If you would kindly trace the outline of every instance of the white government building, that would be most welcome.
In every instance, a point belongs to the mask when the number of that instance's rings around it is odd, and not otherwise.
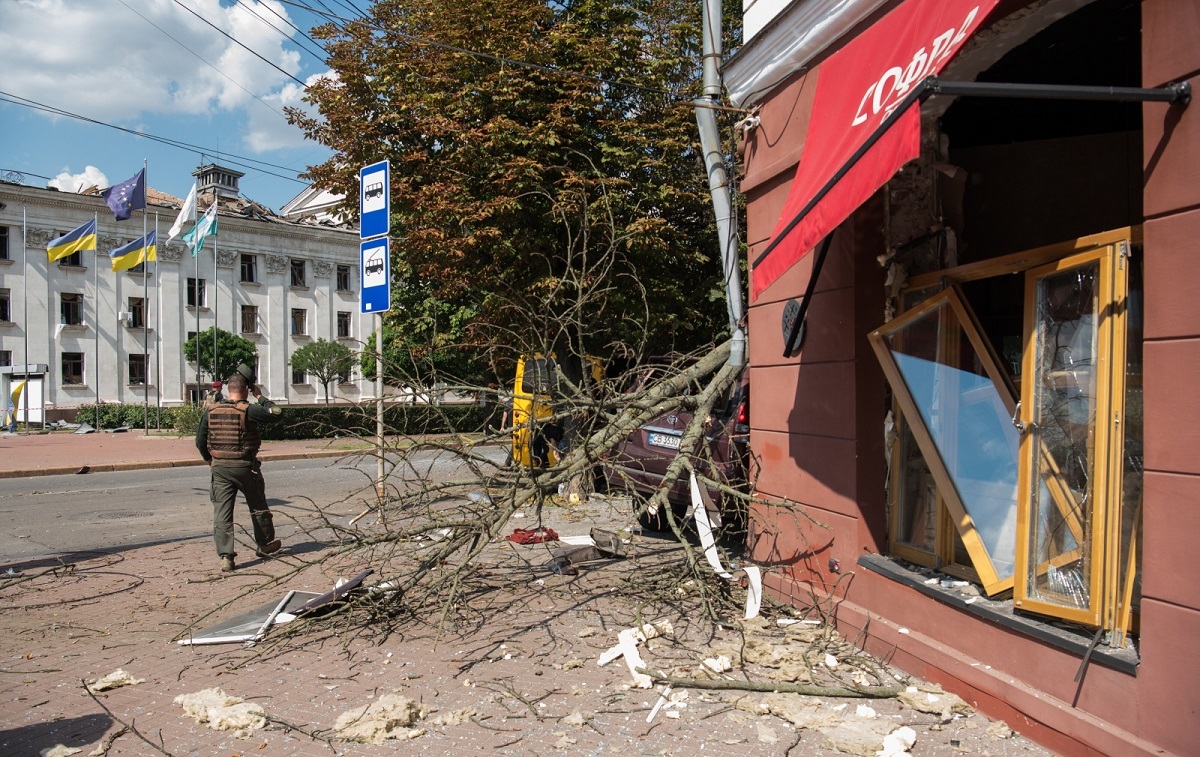
[[[142,213],[138,209],[129,220],[117,222],[94,187],[75,194],[0,180],[0,371],[14,383],[28,377],[29,421],[35,423],[73,417],[76,406],[97,401],[175,406],[195,400],[197,392],[197,367],[184,358],[182,345],[189,337],[214,325],[257,344],[259,380],[269,398],[281,403],[312,404],[324,402],[324,391],[315,378],[292,371],[288,362],[294,350],[319,338],[341,341],[357,353],[373,332],[373,316],[359,314],[359,240],[357,230],[329,215],[339,199],[309,188],[278,213],[238,196],[239,172],[211,164],[196,171],[201,212],[219,196],[218,236],[209,238],[195,260],[180,239],[164,243],[183,200],[152,189],[147,189],[147,230],[158,229],[157,264],[147,264],[147,271],[112,272],[107,251],[142,236]],[[46,243],[94,218],[98,217],[98,248],[49,263]],[[330,384],[331,402],[356,402],[374,398],[373,385],[356,369],[347,382]],[[213,378],[200,376],[201,395]]]

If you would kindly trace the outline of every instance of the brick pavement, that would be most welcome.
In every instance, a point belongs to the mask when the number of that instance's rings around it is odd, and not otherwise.
[[[324,591],[338,575],[353,575],[363,564],[331,561],[320,567],[303,564],[337,548],[331,532],[299,536],[290,526],[282,532],[291,554],[277,560],[247,562],[233,575],[219,574],[207,540],[181,541],[81,559],[74,568],[16,583],[0,578],[0,754],[33,755],[60,742],[89,752],[119,726],[79,685],[121,668],[146,682],[98,695],[109,711],[172,754],[295,755],[494,752],[517,755],[557,753],[731,755],[832,754],[822,734],[738,709],[737,701],[763,695],[692,690],[676,719],[661,714],[649,725],[645,719],[658,694],[630,687],[629,672],[620,660],[602,669],[595,659],[616,641],[617,632],[642,620],[671,619],[676,635],[643,644],[647,662],[656,667],[695,665],[711,642],[736,643],[741,636],[733,625],[714,625],[700,615],[687,592],[665,591],[648,600],[631,578],[670,580],[681,549],[670,541],[637,537],[629,560],[596,564],[573,577],[549,573],[547,545],[494,544],[483,557],[477,581],[464,589],[464,603],[440,625],[430,612],[387,630],[382,620],[354,633],[319,632],[285,642],[279,629],[253,650],[234,645],[181,648],[171,639],[206,612],[252,587],[279,580],[266,595],[241,597],[200,626],[259,605],[289,589]],[[474,717],[457,724],[435,725],[428,719],[419,738],[379,746],[316,741],[283,723],[326,734],[343,711],[367,704],[394,689],[444,716],[470,707]],[[917,729],[916,754],[1047,754],[1026,740],[989,737],[987,720],[977,714],[940,725],[939,718],[906,709],[893,699],[870,702],[882,718]],[[214,686],[262,705],[275,722],[244,740],[187,720],[174,697]],[[598,497],[581,506],[548,508],[545,522],[563,535],[586,533],[590,525],[621,526],[629,503]],[[110,754],[159,754],[131,734],[116,739]],[[819,700],[816,706],[830,713],[853,713],[858,701]],[[43,559],[18,566],[30,578],[54,562]],[[352,516],[350,505],[329,512],[335,522],[344,523]],[[528,517],[511,525],[530,527]]]

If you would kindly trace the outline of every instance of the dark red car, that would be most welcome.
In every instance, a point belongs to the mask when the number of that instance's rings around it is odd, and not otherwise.
[[[646,498],[655,493],[663,483],[667,469],[679,450],[683,432],[692,420],[692,412],[680,410],[662,415],[631,433],[605,461],[604,472],[610,490],[627,490],[636,498]],[[732,387],[728,396],[709,419],[705,434],[708,454],[698,455],[693,463],[698,473],[722,481],[735,488],[743,488],[747,484],[750,392],[748,381],[744,378]],[[668,498],[677,517],[684,517],[691,504],[689,478],[685,468],[679,478],[670,484]],[[732,504],[723,492],[708,488],[710,522],[716,527],[728,515]],[[643,517],[643,525],[660,530],[666,530],[665,514]]]

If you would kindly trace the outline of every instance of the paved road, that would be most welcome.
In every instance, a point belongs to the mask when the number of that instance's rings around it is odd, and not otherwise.
[[[0,480],[0,564],[33,557],[99,549],[128,548],[158,542],[211,537],[211,510],[208,497],[208,468],[193,467]],[[286,539],[295,529],[291,519],[304,517],[318,505],[331,515],[348,519],[362,510],[364,502],[373,498],[374,459],[352,460],[317,459],[264,463],[268,495],[281,536]],[[458,467],[449,455],[423,451],[414,457],[416,468],[407,474],[436,477],[450,475]],[[480,449],[482,455],[502,458],[503,449]],[[247,510],[239,503],[236,520],[248,524]]]

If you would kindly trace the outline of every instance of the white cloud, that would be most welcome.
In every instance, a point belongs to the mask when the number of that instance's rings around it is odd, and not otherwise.
[[[290,147],[299,147],[307,144],[301,131],[280,119],[270,110],[261,106],[247,108],[249,119],[249,129],[245,139],[247,146],[255,152],[261,152]],[[284,112],[284,108],[297,108],[311,117],[316,113],[315,108],[309,103],[303,101],[304,89],[293,83],[287,83],[277,92],[266,96],[262,99],[277,111]],[[310,86],[320,79],[337,77],[333,71],[308,76],[305,86]]]
[[[0,3],[0,90],[98,119],[126,123],[147,115],[206,115],[245,108],[278,121],[277,131],[294,130],[280,117],[253,100],[256,96],[277,107],[299,87],[286,76],[205,23],[173,0],[128,0],[100,3],[93,0],[5,0]],[[262,5],[287,18],[286,7],[277,0],[243,0],[244,4],[222,6],[221,0],[180,0],[187,7],[293,76],[300,71],[300,53],[288,47],[283,36],[246,9],[246,4],[277,27],[291,31]],[[256,136],[253,140],[265,144],[284,143],[282,139],[264,140]]]
[[[106,188],[111,185],[106,175],[96,167],[88,165],[82,173],[71,174],[68,167],[47,183],[49,187],[53,187],[65,192],[77,192],[92,186]]]

